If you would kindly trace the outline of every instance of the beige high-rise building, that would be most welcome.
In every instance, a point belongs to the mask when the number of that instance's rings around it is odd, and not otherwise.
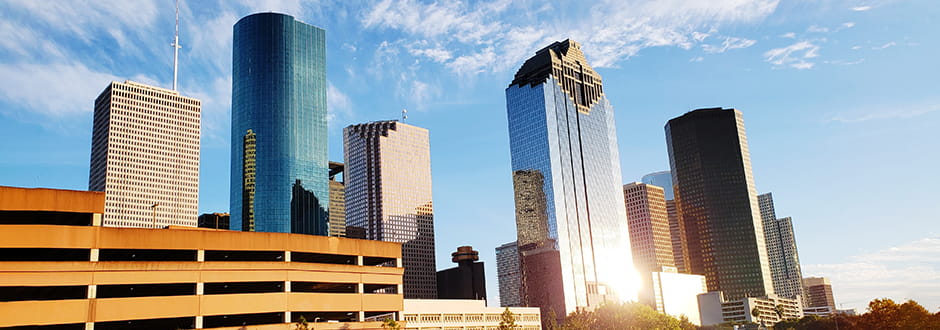
[[[345,171],[345,212],[347,225],[364,228],[366,239],[402,243],[402,259],[404,270],[404,297],[411,299],[437,299],[437,284],[435,258],[429,135],[428,130],[396,121],[378,121],[348,126],[344,130]]]
[[[345,204],[345,187],[344,182],[338,179],[337,176],[341,176],[344,170],[344,164],[339,162],[331,162],[329,164],[330,171],[329,190],[329,236],[338,237],[346,237]]]
[[[660,271],[665,267],[675,268],[672,241],[663,187],[634,182],[623,186],[626,211],[630,236],[631,248],[635,265],[641,275],[654,271]]]
[[[95,101],[89,182],[89,190],[104,191],[106,198],[102,225],[113,227],[164,227],[169,225],[197,227],[199,173],[201,100],[182,96],[179,92],[129,81],[110,83]]]

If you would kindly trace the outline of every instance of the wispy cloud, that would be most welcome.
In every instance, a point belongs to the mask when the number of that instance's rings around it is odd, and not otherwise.
[[[806,31],[810,33],[825,33],[829,32],[829,28],[825,27],[815,26],[817,25],[813,25],[808,28],[807,29]]]
[[[703,50],[707,53],[722,53],[728,50],[733,49],[738,49],[750,47],[756,43],[756,40],[752,40],[743,38],[731,37],[726,37],[723,42],[719,45],[714,45],[706,44],[702,45]]]
[[[855,7],[851,7],[850,10],[855,11],[867,11],[873,8],[870,6],[857,6]]]
[[[550,41],[572,38],[581,42],[584,50],[594,67],[611,67],[649,47],[673,46],[688,49],[704,41],[715,27],[727,23],[756,21],[764,18],[776,9],[779,0],[707,1],[681,0],[666,2],[641,2],[603,1],[591,6],[559,5],[565,8],[554,8],[560,14],[550,23],[533,15],[538,15],[524,4],[505,1],[473,2],[468,3],[448,2],[421,3],[413,0],[397,1],[385,0],[379,2],[362,16],[362,25],[368,29],[389,29],[402,32],[403,38],[411,40],[427,40],[444,48],[452,57],[439,56],[431,58],[460,74],[474,74],[486,72],[502,72],[510,69]],[[508,17],[504,14],[510,9],[528,14]],[[745,38],[730,46],[748,45]],[[413,56],[429,56],[426,51]],[[716,45],[714,50],[722,49],[724,45]],[[433,55],[444,55],[441,51]]]
[[[809,69],[813,67],[814,63],[807,60],[817,57],[820,46],[816,45],[809,41],[801,41],[785,47],[772,49],[764,53],[765,61],[770,63],[775,67],[790,67],[798,69]]]
[[[940,111],[940,106],[937,105],[933,106],[926,106],[888,110],[881,110],[874,112],[866,113],[862,114],[834,116],[826,120],[827,122],[852,123],[857,123],[871,121],[887,120],[902,119],[906,119],[920,116],[935,112]]]
[[[689,59],[689,62],[700,62],[704,61],[704,57],[700,56]]]
[[[846,22],[842,24],[841,27],[845,29],[854,27],[857,24],[854,22]]]
[[[796,34],[793,32],[790,32],[782,34],[781,33],[780,37],[783,38],[793,39],[796,38]]]
[[[828,64],[843,65],[853,65],[860,64],[864,62],[864,59],[859,59],[850,61],[844,60],[835,60],[823,62]]]
[[[331,123],[339,123],[348,121],[352,114],[353,103],[349,96],[338,89],[332,82],[328,83],[327,96],[328,122]],[[342,120],[336,120],[338,119],[344,119]]]
[[[940,237],[928,237],[904,244],[874,252],[853,256],[841,263],[825,264],[807,264],[802,267],[805,276],[822,276],[830,278],[839,301],[843,301],[863,310],[867,302],[875,298],[888,297],[896,300],[913,299],[933,310],[933,306],[940,306]]]
[[[889,42],[880,46],[872,47],[873,50],[881,50],[892,47],[897,45],[896,42],[892,42]]]

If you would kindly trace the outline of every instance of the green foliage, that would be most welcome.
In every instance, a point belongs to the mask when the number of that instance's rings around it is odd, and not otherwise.
[[[861,329],[927,329],[940,330],[940,312],[932,315],[923,307],[914,301],[910,300],[902,304],[898,304],[891,299],[883,298],[874,300],[869,303],[868,312],[861,315],[853,316],[838,314],[829,317],[807,316],[797,320],[789,320],[778,323],[774,326],[774,330],[814,330]]]
[[[302,314],[300,317],[295,324],[294,330],[309,330],[311,329],[308,324],[308,322]]]
[[[562,324],[548,329],[565,330],[621,329],[675,329],[690,330],[697,328],[686,319],[678,319],[668,315],[657,312],[647,305],[639,303],[608,303],[593,311],[579,310],[568,315]]]
[[[507,306],[504,311],[501,315],[501,319],[498,329],[501,330],[510,330],[519,328],[519,326],[515,324],[515,317],[514,315]]]
[[[394,318],[390,317],[388,317],[384,319],[382,326],[383,329],[396,330],[401,330],[401,324],[397,322]]]

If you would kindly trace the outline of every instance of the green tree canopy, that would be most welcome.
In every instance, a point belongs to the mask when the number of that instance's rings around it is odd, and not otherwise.
[[[656,311],[644,304],[638,303],[608,303],[593,311],[577,311],[568,315],[562,324],[556,327],[557,330],[582,330],[605,329],[689,329],[689,330],[697,328],[686,319],[679,319]]]

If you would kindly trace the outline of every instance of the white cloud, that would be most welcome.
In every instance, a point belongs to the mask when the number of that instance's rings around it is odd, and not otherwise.
[[[859,59],[853,61],[839,60],[827,61],[824,63],[839,65],[853,65],[860,64],[864,62],[864,59]]]
[[[940,237],[928,237],[875,252],[853,256],[841,263],[827,264],[811,264],[801,266],[805,276],[821,276],[830,278],[838,301],[842,301],[862,311],[869,301],[875,298],[887,297],[896,300],[914,299],[924,306],[940,306]]]
[[[761,20],[776,9],[779,0],[717,0],[713,1],[679,0],[649,2],[608,0],[589,6],[561,4],[554,21],[547,22],[525,7],[513,11],[527,14],[504,17],[509,8],[528,4],[500,1],[459,3],[455,2],[420,3],[413,0],[399,1],[383,0],[362,15],[362,25],[368,29],[392,29],[402,31],[405,39],[431,41],[449,52],[451,58],[435,57],[446,66],[461,73],[501,72],[515,67],[521,61],[552,41],[571,38],[581,43],[593,67],[610,67],[646,48],[661,46],[673,46],[688,49],[705,40],[717,25]],[[428,56],[423,52],[413,56]]]
[[[858,50],[862,48],[861,46],[854,46],[850,48],[853,50]]]
[[[757,41],[743,38],[731,37],[726,37],[721,45],[712,45],[706,44],[702,45],[703,50],[708,53],[722,53],[728,50],[733,49],[738,49],[750,47],[756,43]]]
[[[689,59],[689,62],[700,62],[704,61],[704,57],[700,56]]]
[[[787,32],[789,33],[785,33],[779,36],[782,38],[787,38],[792,39],[796,38],[796,34],[793,32]]]
[[[6,63],[0,65],[0,76],[4,77],[0,82],[0,94],[4,99],[32,110],[40,114],[59,118],[93,111],[93,102],[100,93],[110,82],[126,80],[110,74],[93,70],[80,63],[66,64],[14,64]]]
[[[889,42],[885,44],[880,46],[875,47],[871,48],[874,50],[881,50],[892,47],[898,45],[894,42]]]
[[[412,49],[408,51],[413,55],[427,57],[436,62],[441,63],[445,62],[453,57],[450,51],[446,50],[442,48],[427,48],[423,49]]]
[[[342,117],[347,120],[350,115],[352,110],[352,101],[347,95],[342,92],[329,81],[327,92],[328,123],[338,123],[338,117]]]
[[[873,8],[870,6],[858,6],[856,7],[851,7],[850,10],[855,11],[867,11]]]
[[[857,24],[853,22],[846,22],[841,25],[844,28],[851,28],[855,26]]]
[[[109,2],[101,1],[49,1],[11,0],[6,2],[17,10],[26,11],[31,18],[48,23],[46,26],[52,29],[68,32],[71,36],[76,37],[87,43],[93,39],[95,33],[115,28],[138,31],[145,27],[150,27],[154,24],[159,13],[156,0],[124,1]],[[172,10],[172,4],[168,4],[168,8]]]
[[[918,107],[904,108],[896,108],[892,110],[881,110],[865,114],[858,114],[847,116],[834,116],[827,120],[828,122],[853,123],[865,122],[874,120],[877,121],[897,119],[904,119],[916,117],[939,111],[940,111],[940,106],[916,106]]]
[[[807,32],[812,33],[825,33],[829,32],[829,29],[825,27],[821,27],[814,25],[813,25],[808,28],[807,27]]]
[[[818,56],[818,51],[820,47],[808,41],[801,41],[786,47],[773,49],[764,53],[765,61],[770,63],[776,67],[783,67],[787,66],[798,69],[809,69],[813,67],[814,63],[807,60]]]
[[[265,12],[275,12],[287,14],[296,17],[302,17],[304,13],[303,7],[300,0],[239,0],[239,2],[242,6],[247,7],[250,13]]]

